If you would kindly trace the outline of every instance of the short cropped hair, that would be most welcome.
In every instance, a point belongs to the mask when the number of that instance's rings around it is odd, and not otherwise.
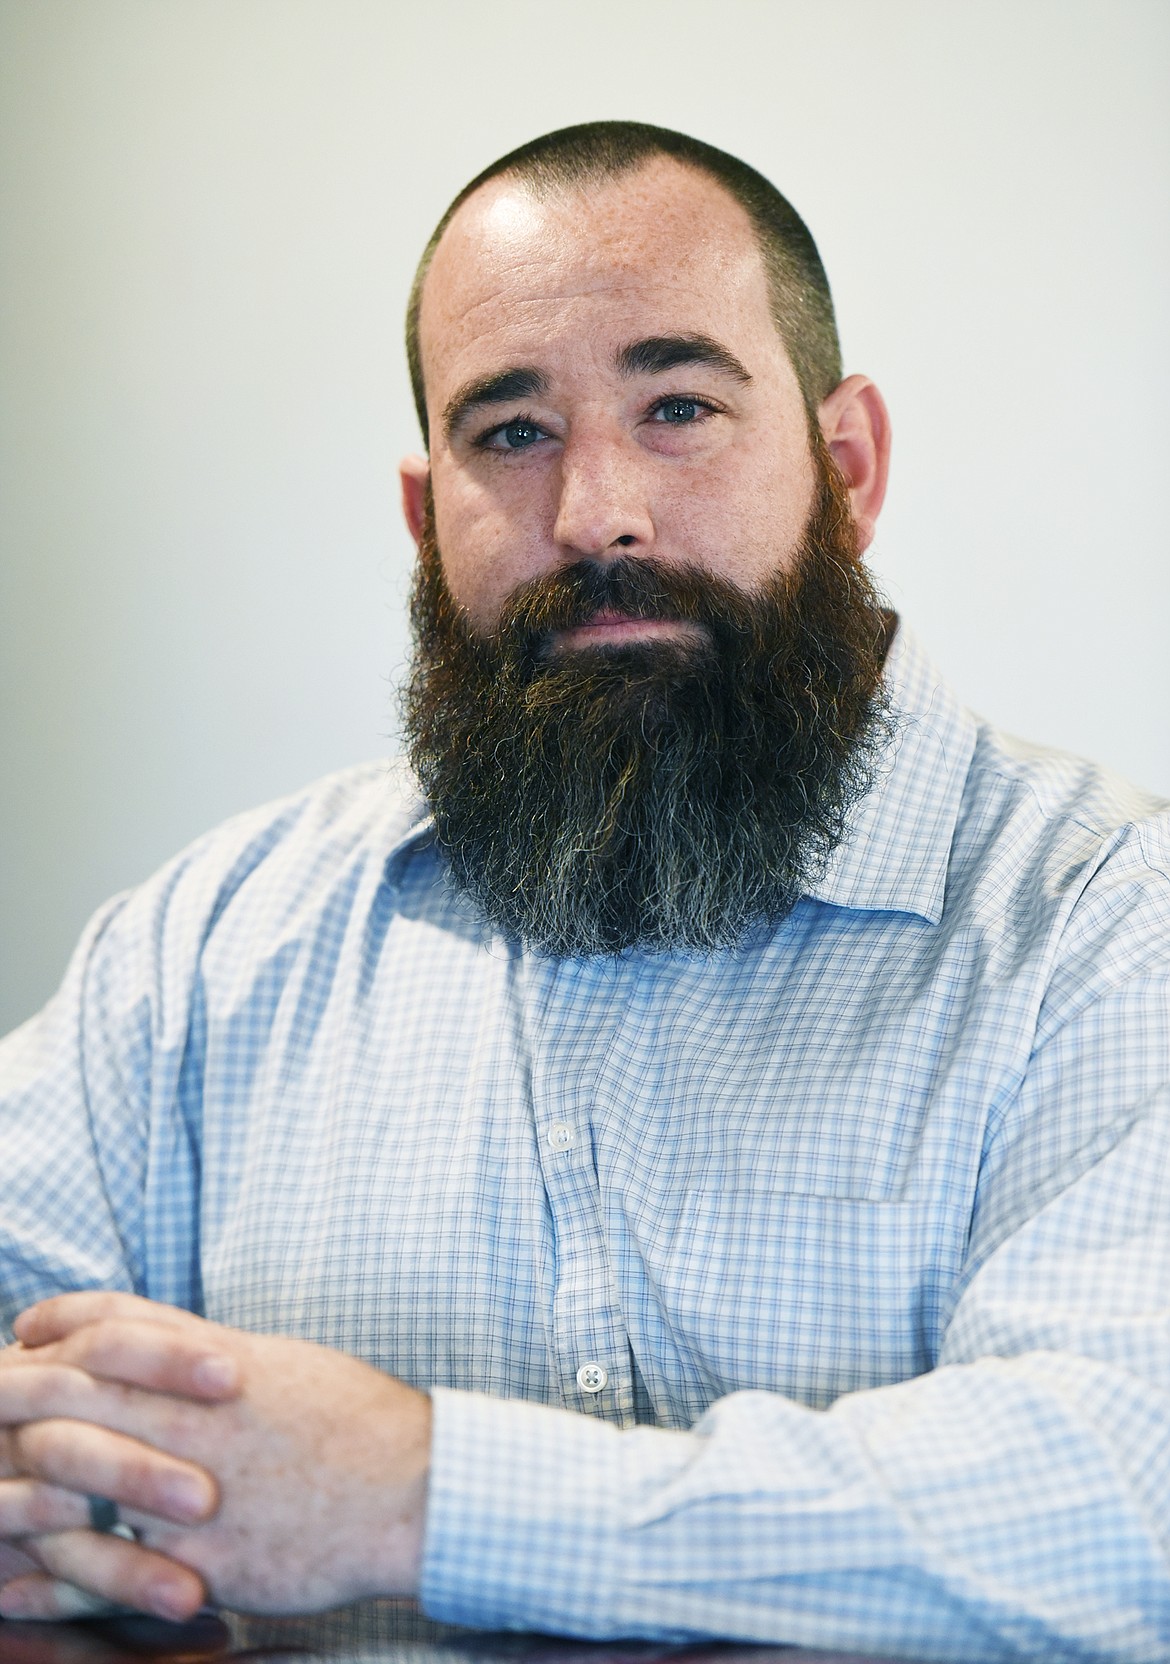
[[[792,363],[811,422],[820,403],[843,377],[839,340],[828,280],[812,236],[792,205],[764,176],[732,155],[682,133],[637,122],[612,120],[575,125],[538,137],[493,162],[459,192],[440,220],[423,253],[414,278],[407,311],[406,346],[413,393],[424,440],[429,438],[419,340],[419,318],[422,290],[436,247],[456,211],[479,187],[500,176],[514,177],[538,197],[609,182],[663,155],[713,177],[746,212],[754,228],[767,275],[773,319]]]

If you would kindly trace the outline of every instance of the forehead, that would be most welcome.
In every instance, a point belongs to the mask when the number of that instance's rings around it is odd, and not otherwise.
[[[478,190],[457,212],[437,247],[423,291],[419,322],[420,352],[432,410],[442,404],[444,388],[504,361],[540,362],[567,346],[609,348],[618,338],[684,332],[706,332],[734,347],[762,331],[779,345],[771,320],[766,273],[747,212],[713,179],[664,157],[609,182],[538,197],[518,181],[501,177]]]

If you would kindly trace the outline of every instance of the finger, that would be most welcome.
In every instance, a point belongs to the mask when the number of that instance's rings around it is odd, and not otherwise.
[[[206,1593],[202,1580],[192,1570],[138,1543],[116,1536],[81,1529],[48,1535],[35,1539],[35,1555],[52,1578],[92,1596],[173,1620],[189,1619],[203,1605]],[[0,1612],[6,1616],[59,1616],[53,1604],[63,1597],[36,1576],[14,1580],[0,1595]],[[40,1603],[41,1610],[11,1611],[12,1602]]]
[[[168,1448],[207,1435],[207,1417],[230,1411],[230,1406],[201,1403],[116,1382],[97,1379],[88,1372],[39,1353],[24,1366],[0,1371],[0,1427],[8,1429],[9,1458],[21,1472],[19,1459],[13,1452],[14,1429],[21,1424],[60,1418],[96,1423]]]
[[[36,1561],[16,1543],[0,1540],[0,1587],[16,1577],[25,1575],[37,1569]]]
[[[0,1481],[0,1538],[17,1538],[66,1529],[86,1527],[90,1519],[87,1498],[83,1495],[31,1478],[18,1478]]]
[[[53,1415],[71,1414],[106,1421],[119,1410],[128,1414],[128,1401],[133,1389],[95,1381],[83,1371],[38,1357],[19,1367],[8,1368],[0,1373],[0,1425],[6,1429],[6,1460],[15,1461],[12,1450],[13,1429],[21,1423]]]
[[[18,1316],[13,1325],[13,1332],[25,1346],[39,1346],[62,1338],[84,1324],[120,1318],[173,1326],[202,1324],[206,1321],[182,1309],[118,1291],[86,1291],[50,1297],[28,1308]]]
[[[230,1351],[213,1347],[214,1330],[210,1325],[188,1328],[135,1319],[116,1318],[81,1326],[60,1340],[34,1348],[16,1348],[12,1368],[55,1362],[67,1363],[101,1379],[214,1402],[237,1396],[242,1384],[240,1366]]]
[[[15,1435],[16,1457],[24,1476],[86,1496],[101,1496],[139,1513],[183,1525],[203,1523],[217,1511],[219,1500],[217,1483],[204,1469],[171,1456],[134,1438],[91,1423],[61,1419],[50,1419],[26,1424]]]
[[[179,1524],[200,1523],[218,1507],[218,1489],[210,1475],[181,1455],[184,1448],[208,1440],[208,1420],[226,1409],[93,1379],[85,1372],[61,1364],[30,1365],[0,1373],[0,1426],[5,1426],[8,1461],[17,1476],[37,1478],[85,1493],[103,1495]]]
[[[0,1591],[0,1618],[30,1621],[70,1620],[110,1616],[127,1610],[117,1604],[95,1596],[42,1572],[16,1578]],[[45,1664],[55,1664],[50,1657]]]

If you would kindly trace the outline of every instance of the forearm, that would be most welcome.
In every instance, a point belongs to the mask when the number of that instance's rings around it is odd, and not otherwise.
[[[813,1412],[775,1395],[741,1392],[718,1403],[693,1432],[621,1431],[590,1418],[467,1394],[435,1393],[435,1436],[422,1599],[431,1616],[486,1627],[532,1628],[597,1638],[628,1635],[685,1640],[732,1638],[969,1661],[1004,1657],[1159,1659],[1170,1643],[1170,1578],[1164,1549],[1167,1503],[1156,1516],[1130,1474],[1138,1443],[1154,1443],[1167,1409],[1153,1389],[1084,1358],[1039,1356],[939,1371],[893,1388],[847,1396],[827,1412]],[[1108,1401],[1123,1433],[1096,1416]]]

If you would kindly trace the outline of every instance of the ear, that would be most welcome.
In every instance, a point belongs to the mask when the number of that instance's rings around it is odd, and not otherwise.
[[[426,490],[430,475],[429,461],[417,454],[404,457],[399,469],[404,517],[411,535],[417,546],[422,535]]]
[[[864,376],[852,375],[840,383],[819,406],[818,420],[826,443],[849,488],[854,520],[858,531],[859,548],[862,552],[870,546],[886,490],[891,440],[889,416],[882,396],[874,383]]]

